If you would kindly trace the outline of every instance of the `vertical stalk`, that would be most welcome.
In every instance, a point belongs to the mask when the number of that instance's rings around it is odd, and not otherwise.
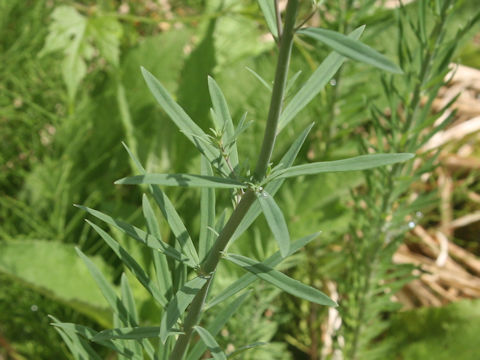
[[[299,0],[289,0],[285,16],[285,24],[281,40],[275,78],[262,148],[254,175],[254,180],[261,181],[265,176],[274,146],[278,121],[280,116],[293,41],[294,27],[299,5]],[[248,190],[242,196],[240,201],[226,224],[220,233],[208,255],[201,267],[201,273],[212,274],[216,269],[224,250],[238,226],[257,197],[253,190]],[[184,333],[179,336],[168,360],[180,360],[184,358],[193,332],[193,328],[199,321],[202,315],[202,310],[212,279],[212,276],[194,298],[184,322]]]

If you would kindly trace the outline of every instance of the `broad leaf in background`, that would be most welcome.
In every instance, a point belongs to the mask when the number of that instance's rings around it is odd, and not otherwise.
[[[13,278],[25,283],[30,287],[44,295],[69,306],[95,320],[103,326],[111,326],[111,315],[106,309],[107,303],[79,257],[77,255],[73,246],[51,241],[38,241],[6,242],[0,244],[0,272],[7,274]],[[94,257],[93,260],[104,274],[108,274],[107,267],[100,258]]]
[[[119,56],[119,41],[122,35],[122,28],[116,19],[112,17],[105,17],[89,18],[82,15],[74,8],[70,6],[58,6],[52,14],[52,22],[49,28],[49,34],[42,50],[40,51],[39,56],[58,51],[63,51],[65,58],[62,65],[62,74],[67,87],[70,102],[73,102],[79,85],[85,76],[87,71],[87,66],[86,62],[92,59],[94,55],[94,45],[103,57],[114,66],[118,66]]]

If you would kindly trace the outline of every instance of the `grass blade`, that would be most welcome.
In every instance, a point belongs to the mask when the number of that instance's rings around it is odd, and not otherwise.
[[[120,179],[114,182],[117,184],[126,184],[130,185],[145,184],[149,184],[169,186],[190,187],[201,187],[224,188],[245,188],[244,184],[236,180],[211,176],[207,176],[187,174],[146,174],[144,175],[139,175]]]
[[[306,28],[298,31],[298,33],[308,36],[325,44],[330,47],[335,51],[346,57],[365,63],[386,71],[399,74],[403,73],[399,67],[384,56],[375,50],[359,41],[353,39],[335,31],[318,28]]]
[[[288,104],[282,113],[280,118],[277,132],[280,133],[293,119],[324,87],[337,72],[346,59],[347,58],[335,52],[333,52],[325,59],[309,78]],[[350,33],[348,36],[353,39],[358,39],[364,31],[365,26],[361,26]]]
[[[291,167],[280,172],[277,178],[283,178],[294,177],[304,175],[310,175],[322,173],[338,172],[366,170],[378,167],[406,161],[414,157],[414,155],[409,153],[396,153],[392,154],[375,154],[363,155],[346,159],[331,161],[313,163],[295,166]]]
[[[271,195],[266,192],[267,191],[263,191],[257,194],[257,198],[261,208],[264,214],[268,224],[279,246],[280,252],[284,258],[288,254],[290,246],[290,238],[287,225],[285,219],[281,210]]]
[[[215,224],[215,192],[213,188],[203,188],[201,191],[200,225],[199,246],[199,257],[202,261],[208,253],[215,239],[215,234],[208,228],[214,228]],[[213,172],[210,164],[206,158],[202,156],[201,163],[201,169],[202,175],[212,176]]]
[[[138,340],[150,338],[158,338],[160,331],[160,327],[156,326],[152,327],[130,327],[111,329],[105,330],[100,332],[94,336],[91,340],[95,342],[110,340],[120,339],[127,340]]]
[[[168,301],[166,299],[143,269],[131,255],[115,240],[107,233],[99,227],[93,223],[88,220],[86,221],[104,240],[108,245],[115,253],[126,267],[134,274],[137,279],[162,307],[166,306]]]
[[[256,347],[268,345],[270,343],[264,342],[254,342],[256,343],[249,344],[241,347],[232,352],[233,353],[228,354],[228,359],[233,358],[237,356],[246,351]]]
[[[163,344],[167,338],[167,337],[173,333],[172,330],[173,328],[195,296],[205,284],[207,282],[207,278],[201,277],[196,277],[190,281],[184,284],[184,285],[175,295],[168,305],[162,318],[160,326],[160,338]]]
[[[290,294],[321,305],[332,306],[336,307],[338,304],[322,292],[317,289],[306,285],[296,280],[291,278],[280,272],[275,270],[263,263],[261,263],[244,256],[233,254],[226,254],[224,258],[252,273],[263,280],[268,282],[282,290]]]
[[[152,248],[160,251],[166,255],[184,263],[191,267],[195,268],[198,265],[182,254],[170,245],[134,226],[119,220],[113,218],[108,215],[96,210],[87,207],[76,205],[75,206],[85,211],[99,219],[113,226],[134,239]]]
[[[200,337],[210,351],[210,352],[214,359],[219,360],[226,360],[227,358],[225,354],[219,345],[211,334],[205,329],[199,326],[194,326],[194,330],[198,333]]]
[[[220,88],[216,82],[213,78],[209,76],[208,79],[208,84],[210,95],[212,102],[214,111],[216,115],[216,119],[220,121],[218,125],[218,131],[224,129],[225,132],[224,137],[224,143],[229,144],[233,138],[235,132],[233,123],[229,109],[225,98]],[[231,145],[227,151],[230,162],[234,170],[238,165],[238,156],[237,147],[235,141]]]
[[[123,273],[121,279],[121,299],[124,305],[131,317],[134,323],[138,323],[139,320],[134,298],[129,284],[125,273]],[[143,350],[139,342],[131,342],[129,345],[127,342],[126,346],[131,346],[132,350],[134,353],[134,357],[141,359],[143,358]],[[131,324],[125,324],[125,326],[129,326]]]
[[[205,308],[208,309],[231,297],[246,288],[255,281],[258,279],[254,274],[249,273],[244,275],[230,285],[219,294],[213,299],[206,304]],[[299,250],[318,237],[319,233],[316,233],[300,239],[292,243],[290,247],[290,250],[287,256],[289,256],[293,254]],[[265,265],[273,268],[282,262],[286,258],[281,255],[280,251],[278,251],[263,262]]]

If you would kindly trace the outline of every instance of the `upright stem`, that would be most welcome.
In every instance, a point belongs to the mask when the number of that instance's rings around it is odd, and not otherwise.
[[[299,0],[289,0],[286,11],[285,20],[285,25],[281,40],[275,79],[262,148],[254,175],[255,180],[261,181],[265,176],[274,146],[278,121],[280,116],[293,41],[294,27],[299,5]],[[217,238],[207,257],[203,263],[201,271],[206,274],[213,274],[230,239],[256,198],[254,190],[248,190],[242,196],[240,201],[234,210],[231,216]],[[168,360],[180,360],[184,358],[194,327],[200,320],[204,303],[213,277],[211,277],[193,299],[184,322],[184,334],[179,336]]]
[[[277,127],[282,107],[287,77],[291,51],[293,43],[294,27],[298,9],[298,0],[289,0],[286,11],[285,18],[285,24],[280,44],[279,54],[274,83],[266,127],[260,155],[256,167],[254,174],[255,180],[260,181],[264,178],[272,153],[276,137]]]

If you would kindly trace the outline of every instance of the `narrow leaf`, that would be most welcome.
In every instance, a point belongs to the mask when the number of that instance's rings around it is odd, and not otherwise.
[[[208,84],[210,95],[212,102],[214,111],[216,115],[216,118],[220,121],[218,130],[225,130],[224,139],[224,144],[230,143],[230,141],[234,135],[234,127],[230,112],[228,108],[228,105],[222,92],[220,88],[216,82],[213,78],[209,76],[208,79]],[[228,153],[229,160],[234,170],[238,166],[238,156],[237,147],[235,142],[234,142],[227,151]]]
[[[226,254],[225,259],[230,261],[237,265],[254,274],[258,277],[268,282],[282,290],[290,294],[318,304],[337,307],[337,303],[331,299],[326,295],[317,289],[306,285],[279,272],[264,264],[240,255],[230,254]]]
[[[262,12],[265,18],[268,27],[270,31],[275,38],[278,38],[278,31],[275,10],[274,0],[258,0],[259,5]]]
[[[394,73],[401,74],[402,70],[395,64],[389,60],[384,56],[368,46],[359,41],[353,39],[340,33],[330,30],[318,28],[306,28],[298,31],[299,34],[306,35],[314,39],[322,42],[333,49],[335,51],[351,59],[366,63],[380,69]]]
[[[170,245],[132,225],[113,218],[108,215],[96,210],[80,205],[74,205],[77,207],[85,211],[99,219],[113,226],[134,239],[152,248],[160,251],[177,260],[185,263],[189,266],[194,268],[197,267],[197,263],[195,263],[190,259],[186,257]]]
[[[293,163],[298,153],[313,125],[313,123],[308,126],[302,132],[292,144],[279,163],[279,169],[289,168]],[[252,205],[234,233],[232,237],[232,242],[238,238],[254,221],[258,217],[262,210],[257,200]],[[265,186],[265,191],[273,196],[274,196],[283,183],[284,179],[274,179]]]
[[[121,300],[128,312],[134,322],[133,324],[124,324],[124,326],[128,326],[139,323],[137,310],[132,292],[125,273],[123,273],[121,279]],[[139,359],[143,359],[143,350],[139,342],[130,342],[130,344],[124,344],[130,346],[135,355],[133,356]],[[123,340],[118,342],[123,343]]]
[[[211,188],[203,188],[201,191],[200,225],[199,246],[199,257],[202,261],[208,253],[214,241],[215,235],[209,228],[213,228],[215,224],[215,191]],[[202,156],[201,161],[201,171],[202,175],[212,176],[213,172],[210,164],[206,158]]]
[[[216,164],[219,171],[224,172],[227,167],[218,149],[208,143],[208,138],[204,132],[185,112],[173,99],[166,89],[163,86],[152,74],[142,67],[141,70],[145,80],[150,90],[159,104],[177,126],[185,135],[197,148],[203,154],[207,157],[212,164]],[[197,139],[203,139],[206,141],[200,141]]]
[[[154,298],[158,302],[163,306],[166,306],[167,302],[166,299],[143,269],[131,255],[116,241],[107,233],[99,227],[88,220],[86,221],[104,240],[108,245],[115,253],[126,267],[134,274],[137,279]]]
[[[120,339],[129,340],[136,340],[150,338],[158,338],[160,333],[160,327],[156,326],[150,327],[130,327],[111,329],[105,330],[100,332],[92,338],[92,341],[97,342],[108,340]],[[176,333],[181,333],[180,331]]]
[[[248,67],[245,68],[263,85],[270,91],[272,91],[272,85],[270,84],[264,79],[256,72],[252,69]]]
[[[205,308],[208,309],[231,297],[244,289],[254,282],[258,278],[253,274],[249,273],[244,275],[237,280],[226,288],[206,305]],[[290,250],[287,256],[289,256],[293,254],[299,250],[318,237],[319,233],[316,233],[300,239],[292,243],[290,247]],[[281,255],[280,251],[278,251],[263,262],[265,265],[273,268],[282,262],[286,258]]]
[[[209,325],[207,329],[212,336],[216,336],[226,324],[228,321],[235,313],[243,303],[250,293],[251,292],[246,292],[234,300],[226,305],[222,310],[216,312],[214,319]],[[206,349],[206,345],[202,342],[197,342],[193,348],[189,353],[187,360],[197,360],[201,358]]]
[[[392,154],[375,154],[363,155],[351,158],[339,160],[313,163],[295,166],[289,168],[282,171],[278,176],[278,178],[283,178],[294,177],[304,175],[310,175],[322,173],[356,171],[371,169],[376,167],[388,165],[408,160],[414,157],[414,155],[409,153],[396,153]]]
[[[219,345],[211,334],[205,329],[199,326],[194,326],[194,330],[198,333],[200,337],[210,351],[210,352],[214,359],[219,360],[226,360],[227,358],[225,354]]]
[[[172,289],[172,282],[171,273],[165,255],[158,251],[153,250],[152,252],[153,262],[155,270],[157,282],[158,286],[164,297],[168,299],[170,297]],[[161,237],[160,228],[150,203],[147,196],[144,194],[142,198],[142,208],[144,216],[146,220],[149,233],[160,239]]]
[[[172,330],[173,328],[195,296],[202,288],[209,279],[202,277],[196,277],[184,285],[175,295],[168,305],[162,318],[160,326],[160,338],[164,344],[168,336],[172,334]]]
[[[120,179],[114,182],[117,184],[126,184],[130,185],[143,184],[152,184],[168,186],[193,187],[202,187],[225,188],[245,188],[244,184],[238,181],[232,179],[209,176],[186,174],[146,174],[144,175],[139,175]]]
[[[284,257],[288,254],[290,246],[290,238],[288,230],[285,219],[281,210],[271,195],[265,191],[257,193],[257,198],[264,214],[268,224],[279,246],[280,252]]]
[[[128,312],[118,297],[115,291],[100,271],[92,261],[78,248],[76,248],[77,254],[81,257],[105,298],[114,312],[121,320],[123,322],[127,323],[134,322],[134,320]]]
[[[325,59],[309,78],[288,104],[282,113],[280,118],[277,132],[280,133],[293,119],[324,87],[337,72],[346,59],[347,58],[335,52],[333,52]],[[361,26],[353,31],[347,36],[353,39],[358,39],[364,31],[365,26]]]
[[[228,359],[233,358],[243,353],[244,352],[257,347],[262,346],[268,345],[270,343],[264,342],[254,342],[256,343],[249,344],[241,347],[232,352],[233,353],[228,354]]]

